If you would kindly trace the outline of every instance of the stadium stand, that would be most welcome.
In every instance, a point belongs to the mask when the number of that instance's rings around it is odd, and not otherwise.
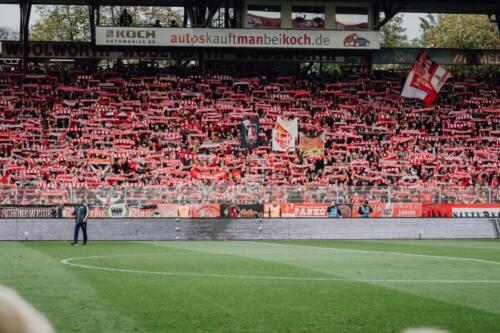
[[[406,72],[376,71],[370,79],[361,74],[351,74],[342,79],[251,76],[243,77],[194,73],[174,74],[157,69],[120,66],[96,71],[55,66],[35,68],[27,75],[5,65],[0,73],[0,182],[4,186],[43,188],[46,196],[57,196],[57,187],[80,187],[118,186],[122,187],[159,186],[165,187],[207,185],[218,187],[239,186],[324,186],[370,188],[369,194],[383,199],[388,185],[401,190],[391,195],[403,202],[436,202],[434,187],[447,186],[444,202],[484,202],[486,196],[479,189],[494,189],[495,201],[499,195],[500,117],[499,77],[492,74],[473,77],[455,76],[443,89],[435,106],[424,107],[418,101],[400,98],[401,86],[407,76]],[[300,131],[312,136],[324,131],[326,137],[324,158],[308,157],[299,153],[273,153],[270,142],[272,129],[278,115],[289,119],[298,118]],[[260,123],[260,147],[253,149],[241,149],[240,126],[242,119],[258,118]],[[363,201],[362,190],[348,194],[348,202]],[[9,191],[2,191],[2,201],[8,202]],[[323,196],[309,201],[329,199]]]

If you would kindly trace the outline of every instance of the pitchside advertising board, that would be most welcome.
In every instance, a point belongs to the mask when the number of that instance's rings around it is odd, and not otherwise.
[[[96,219],[105,218],[178,218],[181,207],[187,207],[187,217],[192,218],[230,218],[234,219],[270,217],[270,211],[271,203],[259,204],[192,204],[184,206],[179,204],[169,204],[165,203],[139,207],[135,206],[128,207],[124,202],[105,206],[90,207],[90,218]],[[433,204],[411,203],[385,203],[370,201],[369,203],[373,210],[371,218],[500,218],[500,204]],[[74,207],[70,205],[61,206],[51,205],[29,205],[25,206],[7,205],[0,205],[0,219],[40,219],[63,218],[73,218]],[[326,203],[280,203],[280,214],[282,218],[324,218],[328,216],[327,210],[330,204]],[[359,209],[362,203],[343,203],[338,205],[343,218],[360,218]]]
[[[195,28],[155,28],[133,27],[96,27],[96,46],[121,46],[160,47],[203,47],[218,48],[222,47],[237,48],[284,48],[319,49],[351,49],[376,50],[380,48],[380,33],[373,31],[348,31],[314,30],[270,29],[217,29]]]

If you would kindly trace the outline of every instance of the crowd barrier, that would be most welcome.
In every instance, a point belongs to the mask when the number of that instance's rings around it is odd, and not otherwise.
[[[173,187],[152,186],[142,187],[18,187],[0,186],[0,218],[70,218],[73,212],[73,205],[84,200],[89,204],[91,218],[152,218],[156,217],[169,218],[179,217],[206,218],[262,218],[269,217],[269,205],[278,204],[280,208],[280,217],[294,218],[309,217],[327,217],[327,209],[333,201],[337,203],[343,217],[360,217],[358,212],[361,204],[367,199],[373,210],[371,217],[377,218],[388,217],[401,218],[412,217],[500,217],[500,188],[484,187],[454,187],[450,186],[418,187],[353,187],[331,186],[237,186],[192,185]],[[185,212],[180,214],[181,206]]]
[[[270,216],[269,209],[272,203],[258,204],[211,204],[159,204],[142,207],[135,207],[124,204],[113,204],[108,206],[90,207],[90,218],[176,218],[180,217],[191,218],[221,218],[234,219],[279,217],[284,218],[328,218],[327,208],[331,205],[327,203],[285,203],[279,204],[280,216]],[[448,218],[452,217],[461,218],[500,218],[500,204],[452,204],[392,203],[370,202],[373,211],[370,215],[371,218]],[[0,209],[0,219],[33,219],[72,218],[74,209],[73,205],[28,205],[24,206],[2,205]],[[360,218],[359,210],[361,203],[338,204],[342,218]]]
[[[487,204],[500,203],[500,187],[460,186],[379,186],[375,187],[363,186],[320,186],[306,185],[284,186],[238,185],[206,185],[199,183],[195,184],[174,186],[112,186],[78,187],[68,186],[22,187],[0,185],[0,205],[24,205],[55,204],[59,205],[79,202],[84,199],[93,205],[98,206],[120,203],[130,206],[145,206],[168,202],[173,203],[202,204],[210,203],[219,204],[263,204],[268,202],[291,203],[329,203],[333,201],[340,203],[354,203],[366,200],[388,203],[432,203],[436,204],[477,203]]]

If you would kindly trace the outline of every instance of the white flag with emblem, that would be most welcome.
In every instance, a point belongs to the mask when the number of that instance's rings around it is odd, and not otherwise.
[[[420,50],[416,58],[402,91],[401,96],[411,98],[417,98],[423,100],[424,104],[428,105],[433,103],[442,87],[451,75],[448,71],[438,64],[434,62],[425,54],[423,50]]]

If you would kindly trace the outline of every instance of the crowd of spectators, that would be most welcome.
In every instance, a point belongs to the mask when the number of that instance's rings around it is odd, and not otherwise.
[[[440,186],[497,188],[500,180],[499,164],[500,148],[500,88],[498,77],[492,74],[464,77],[457,75],[444,86],[436,103],[425,108],[418,100],[400,98],[400,90],[408,73],[392,71],[375,72],[370,78],[363,75],[348,75],[341,79],[257,76],[240,77],[228,75],[199,73],[178,74],[153,68],[139,70],[122,66],[112,69],[68,69],[53,67],[38,67],[26,74],[5,66],[0,72],[0,185],[23,187],[161,186],[165,187],[202,185],[227,186],[346,186],[383,188],[387,186],[428,188]],[[271,136],[278,114],[287,119],[298,118],[299,130],[309,136],[324,132],[326,139],[324,156],[304,157],[299,150],[281,154],[271,150]],[[252,118],[258,118],[260,123],[260,146],[253,149],[241,149],[240,122]]]

